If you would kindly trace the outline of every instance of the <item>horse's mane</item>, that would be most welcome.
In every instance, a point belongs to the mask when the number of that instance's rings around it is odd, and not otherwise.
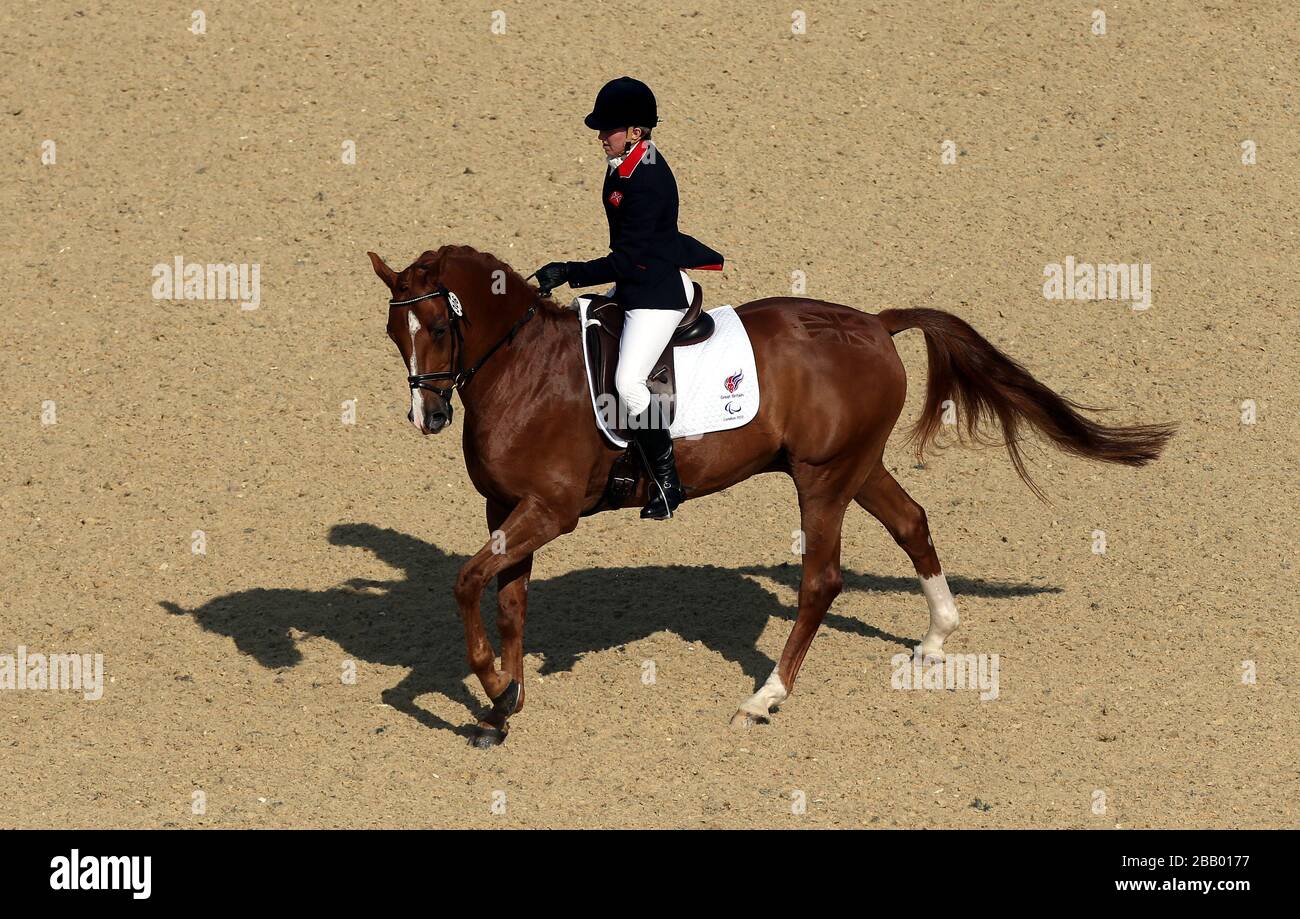
[[[538,289],[508,264],[490,252],[481,252],[468,245],[444,245],[436,251],[427,250],[419,256],[412,266],[428,269],[438,274],[449,260],[472,265],[482,269],[485,274],[490,274],[495,271],[501,271],[507,279],[507,289],[528,289],[536,292]],[[569,312],[566,307],[548,297],[541,301],[543,309],[558,315],[563,315]]]

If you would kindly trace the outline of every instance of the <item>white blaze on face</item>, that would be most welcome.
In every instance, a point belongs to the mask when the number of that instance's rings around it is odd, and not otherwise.
[[[411,336],[410,375],[415,376],[419,374],[417,367],[416,337],[420,326],[420,322],[413,308],[408,308],[408,328]],[[423,430],[423,403],[421,397],[421,390],[417,388],[411,388],[411,402],[412,422],[418,429]]]
[[[936,576],[928,578],[921,576],[920,581],[930,611],[930,627],[921,645],[923,656],[943,657],[942,645],[944,641],[958,626],[960,621],[955,602],[944,575],[941,570]]]

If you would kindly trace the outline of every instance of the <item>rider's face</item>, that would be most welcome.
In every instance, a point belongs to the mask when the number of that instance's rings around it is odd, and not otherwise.
[[[622,156],[625,151],[630,140],[633,144],[640,139],[641,132],[639,128],[620,128],[599,131],[598,137],[606,157]]]

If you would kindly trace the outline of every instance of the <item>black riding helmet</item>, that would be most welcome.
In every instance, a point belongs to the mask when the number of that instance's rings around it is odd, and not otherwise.
[[[624,76],[607,82],[598,92],[593,110],[584,120],[586,127],[596,130],[607,130],[634,126],[653,128],[658,122],[656,100],[650,88],[645,83],[630,77]]]

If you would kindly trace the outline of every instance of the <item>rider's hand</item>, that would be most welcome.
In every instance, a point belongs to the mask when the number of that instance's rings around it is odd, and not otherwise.
[[[564,283],[567,279],[569,274],[568,265],[564,262],[549,262],[537,271],[535,276],[539,287],[543,292],[548,292]]]

